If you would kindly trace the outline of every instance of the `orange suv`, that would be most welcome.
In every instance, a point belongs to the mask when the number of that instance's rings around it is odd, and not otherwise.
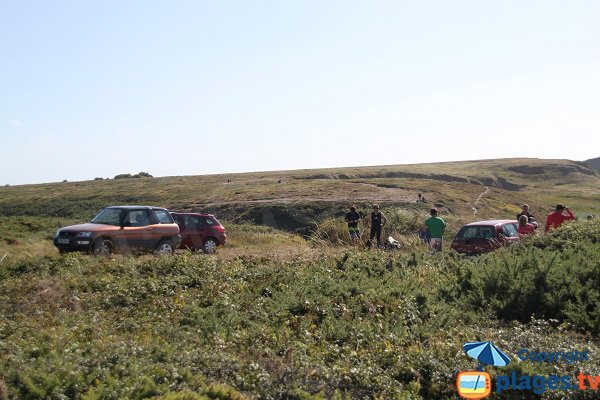
[[[172,254],[181,242],[179,227],[174,221],[167,209],[145,206],[112,206],[104,209],[88,223],[64,227],[58,230],[54,239],[54,244],[61,253],[76,251],[82,251],[94,254],[110,254],[114,252],[141,251],[154,251],[160,254]]]

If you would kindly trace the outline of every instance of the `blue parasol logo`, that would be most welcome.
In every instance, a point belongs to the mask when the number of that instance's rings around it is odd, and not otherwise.
[[[488,397],[491,393],[491,377],[489,373],[484,371],[485,364],[498,367],[503,367],[509,364],[511,359],[491,342],[470,342],[463,345],[464,350],[467,355],[477,360],[479,363],[477,371],[467,371],[459,373],[457,379],[457,386],[458,394],[461,398],[471,400],[480,400]]]
[[[463,346],[465,353],[479,362],[478,370],[482,371],[485,364],[498,367],[503,367],[509,364],[511,360],[507,355],[494,345],[490,340],[486,342],[473,342],[465,343]]]

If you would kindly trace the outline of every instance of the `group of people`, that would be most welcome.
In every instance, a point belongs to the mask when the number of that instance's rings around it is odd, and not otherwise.
[[[387,222],[387,218],[385,216],[380,210],[377,204],[372,205],[373,210],[370,215],[370,218],[366,220],[367,226],[370,230],[370,236],[368,244],[370,245],[376,237],[378,247],[381,245],[381,236],[383,228]],[[361,233],[359,224],[361,217],[354,206],[352,206],[347,214],[346,213],[345,220],[348,225],[348,230],[352,244],[355,245],[360,242]]]
[[[423,228],[420,233],[420,237],[429,247],[431,251],[441,251],[442,248],[444,232],[447,226],[443,218],[438,216],[438,211],[435,207],[430,210],[430,217],[425,220]],[[381,236],[383,229],[387,222],[387,219],[377,204],[373,204],[369,218],[365,219],[366,225],[370,232],[367,244],[369,248],[375,239],[379,248],[382,244]],[[576,218],[570,209],[562,204],[558,204],[553,212],[547,215],[545,230],[547,232],[552,228],[556,229],[566,221],[571,220],[575,220]],[[535,217],[529,211],[529,206],[524,204],[520,213],[516,215],[518,222],[518,232],[521,237],[534,233],[538,227],[538,223]],[[361,234],[360,226],[361,216],[356,210],[356,206],[352,206],[349,211],[345,216],[345,220],[348,226],[348,230],[352,245],[360,244]]]
[[[546,220],[545,231],[548,232],[551,228],[555,229],[561,226],[565,221],[577,219],[570,209],[562,204],[557,204],[554,210],[548,215]],[[521,236],[532,234],[538,227],[538,223],[534,216],[530,214],[528,205],[524,204],[522,207],[522,211],[516,216],[519,223],[518,227],[518,231]]]
[[[425,224],[429,236],[428,241],[430,248],[434,251],[441,251],[442,247],[443,234],[447,225],[445,221],[437,215],[438,211],[435,207],[430,210],[431,217],[426,220]],[[381,239],[382,231],[387,222],[387,219],[377,204],[373,204],[370,217],[365,220],[367,228],[370,230],[369,239],[367,244],[369,248],[375,239],[379,248],[383,244]],[[356,210],[355,206],[351,206],[349,211],[345,216],[345,220],[348,226],[348,230],[351,241],[353,245],[359,244],[361,236],[360,226],[359,225],[361,218],[360,214]]]

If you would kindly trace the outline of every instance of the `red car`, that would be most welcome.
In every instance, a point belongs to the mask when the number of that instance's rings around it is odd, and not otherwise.
[[[171,215],[180,229],[180,234],[182,238],[181,244],[178,248],[186,248],[195,251],[201,250],[206,253],[215,253],[217,246],[225,245],[227,238],[225,229],[213,215],[204,213],[180,213],[172,212]]]
[[[474,254],[480,254],[493,251],[503,246],[509,245],[519,240],[518,226],[518,222],[514,220],[490,220],[486,221],[480,221],[471,223],[463,226],[456,235],[450,247],[459,253]]]

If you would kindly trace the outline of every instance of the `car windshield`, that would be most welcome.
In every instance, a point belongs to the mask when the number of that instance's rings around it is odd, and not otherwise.
[[[491,226],[463,226],[456,236],[457,239],[482,239],[493,238],[495,237],[494,232],[495,227]]]
[[[503,226],[503,228],[504,234],[509,237],[516,237],[518,238],[519,236],[517,227],[513,224],[507,224]]]
[[[122,214],[124,210],[111,208],[106,208],[100,212],[97,216],[92,219],[91,223],[98,224],[102,224],[120,226]]]

